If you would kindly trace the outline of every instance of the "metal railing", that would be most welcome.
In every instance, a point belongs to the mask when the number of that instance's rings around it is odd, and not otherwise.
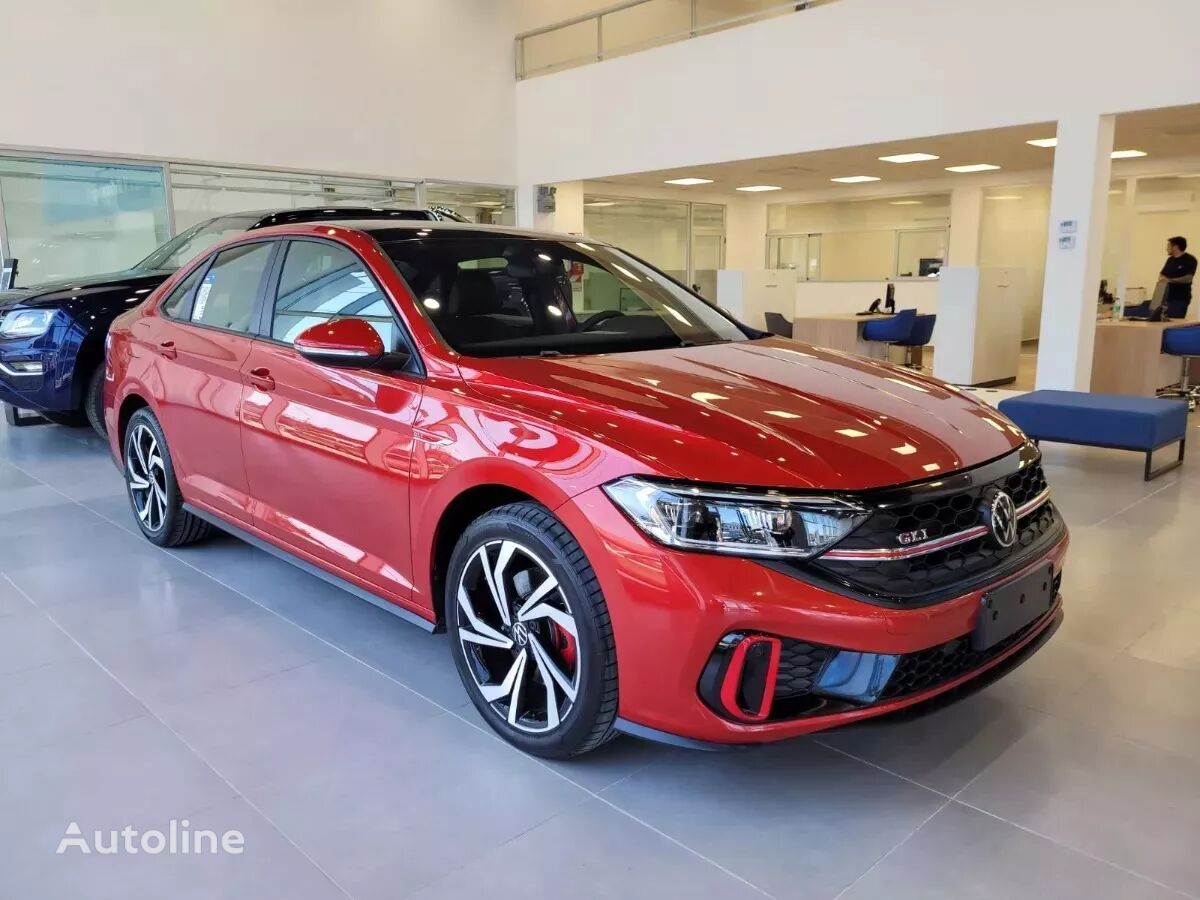
[[[521,79],[579,66],[765,19],[795,13],[830,3],[836,0],[793,0],[781,3],[776,0],[627,0],[612,6],[522,33],[515,37],[516,78]]]

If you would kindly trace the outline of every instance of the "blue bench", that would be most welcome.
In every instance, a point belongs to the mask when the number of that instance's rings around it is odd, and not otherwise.
[[[1148,481],[1181,465],[1184,458],[1188,420],[1188,407],[1186,401],[1055,390],[1039,390],[1000,401],[997,407],[1034,440],[1145,452],[1144,480]],[[1152,453],[1175,442],[1179,444],[1177,460],[1152,470]]]

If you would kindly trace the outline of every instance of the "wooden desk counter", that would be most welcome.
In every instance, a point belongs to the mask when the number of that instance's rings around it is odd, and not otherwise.
[[[1187,321],[1153,322],[1146,321],[1101,319],[1097,322],[1091,380],[1091,392],[1153,397],[1158,389],[1179,382],[1182,362],[1179,357],[1161,354],[1162,333],[1167,329],[1190,326],[1196,323]]]
[[[891,319],[890,315],[876,315],[832,314],[828,315],[797,317],[793,319],[793,338],[816,346],[879,359],[888,359],[888,346],[880,342],[862,340],[862,327],[866,322]]]

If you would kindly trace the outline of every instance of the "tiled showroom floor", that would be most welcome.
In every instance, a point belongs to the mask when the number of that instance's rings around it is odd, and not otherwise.
[[[443,637],[433,637],[229,537],[166,553],[136,536],[119,478],[104,446],[87,431],[41,426],[0,429],[0,898],[181,898],[622,897],[1150,898],[1200,894],[1200,460],[1147,485],[1137,455],[1047,446],[1048,476],[1074,533],[1065,582],[1066,621],[1051,643],[1013,676],[955,705],[914,720],[883,722],[754,751],[717,754],[684,751],[622,738],[579,762],[547,765],[521,755],[484,731],[459,684]],[[171,819],[246,836],[243,854],[210,856],[54,853],[70,821],[84,830],[165,829]]]

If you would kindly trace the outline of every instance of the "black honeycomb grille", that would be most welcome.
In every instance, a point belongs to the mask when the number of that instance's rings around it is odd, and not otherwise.
[[[1010,549],[996,546],[989,534],[945,549],[894,560],[868,561],[818,559],[815,565],[861,591],[907,604],[933,596],[941,596],[958,585],[1001,572],[1006,563],[1060,528],[1059,514],[1050,502],[1019,519],[1018,539]],[[909,505],[876,511],[867,522],[837,546],[839,550],[899,548],[899,534],[925,528],[927,541],[967,530],[982,523],[983,494],[995,486],[1009,493],[1018,507],[1039,496],[1047,488],[1040,464],[1035,463],[1014,474],[985,485]]]
[[[774,696],[777,700],[805,695],[810,692],[824,664],[833,651],[830,647],[810,644],[797,640],[784,638],[781,642],[781,655]]]

